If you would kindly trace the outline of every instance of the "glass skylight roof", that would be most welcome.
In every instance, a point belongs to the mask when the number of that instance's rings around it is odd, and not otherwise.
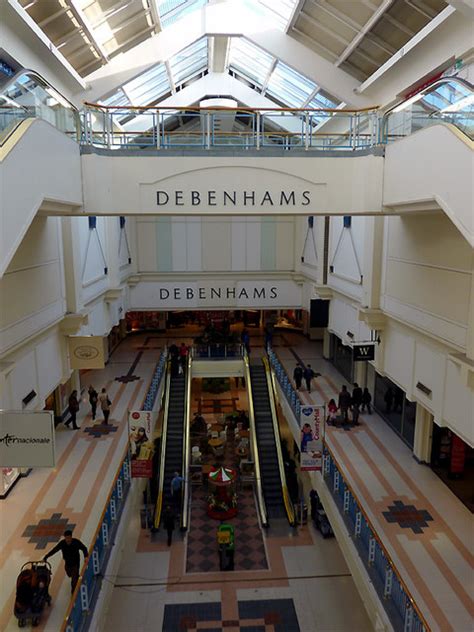
[[[316,89],[317,85],[310,80],[283,63],[279,61],[276,66],[269,80],[266,94],[292,108],[297,108],[302,106]]]
[[[324,109],[336,109],[339,104],[340,106],[340,101],[330,96],[326,93],[321,90],[314,96],[316,97],[312,98],[307,107],[313,109],[323,108]]]
[[[285,30],[295,7],[297,0],[241,0],[239,1],[256,14],[268,21],[269,19],[274,25],[282,30]]]
[[[254,45],[245,38],[232,38],[229,55],[229,68],[262,88],[262,86],[275,60],[272,56],[267,53],[262,49]]]
[[[130,101],[121,88],[120,88],[111,95],[104,99],[99,100],[99,103],[106,106],[122,106],[126,107],[131,105]]]
[[[175,86],[207,69],[208,63],[208,49],[207,36],[198,40],[169,59],[170,68]]]
[[[160,63],[140,75],[134,79],[123,85],[123,90],[134,106],[142,106],[156,101],[171,90],[168,74],[164,63]]]
[[[163,28],[167,27],[183,17],[192,11],[201,7],[207,4],[207,0],[162,0],[158,2],[158,8],[161,24]]]

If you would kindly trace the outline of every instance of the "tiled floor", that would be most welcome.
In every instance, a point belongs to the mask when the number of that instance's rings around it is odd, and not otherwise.
[[[139,632],[149,630],[180,630],[174,625],[186,623],[188,630],[248,630],[366,632],[371,626],[336,540],[323,540],[310,524],[295,531],[285,528],[263,535],[268,568],[223,573],[188,569],[186,551],[191,533],[184,537],[177,533],[169,550],[161,532],[153,540],[139,525],[140,490],[134,482],[137,503],[132,509],[121,566],[117,576],[105,578],[115,585],[104,632]],[[417,601],[434,630],[464,632],[473,628],[472,516],[433,472],[415,462],[410,451],[377,415],[361,415],[361,425],[347,432],[339,428],[329,428],[326,439]],[[86,378],[97,387],[106,386],[113,402],[110,428],[101,429],[101,419],[92,425],[86,401],[77,420],[83,429],[76,432],[59,427],[57,431],[58,462],[55,470],[37,470],[19,482],[2,506],[0,549],[0,630],[15,630],[18,624],[12,615],[15,579],[23,562],[41,556],[60,538],[64,523],[75,525],[73,534],[89,545],[126,443],[126,409],[140,407],[164,337],[156,336],[137,336],[121,344],[104,371],[90,371]],[[320,347],[291,333],[275,339],[280,357],[292,374],[296,355],[322,374],[312,395],[302,394],[303,400],[319,403],[335,395],[344,380],[321,356]],[[52,606],[39,629],[58,632],[69,600],[69,586],[60,556],[53,557]],[[222,415],[225,411],[203,397],[206,415]],[[252,337],[252,355],[259,355],[261,340]],[[179,343],[185,332],[177,331]],[[229,406],[235,405],[231,391]]]

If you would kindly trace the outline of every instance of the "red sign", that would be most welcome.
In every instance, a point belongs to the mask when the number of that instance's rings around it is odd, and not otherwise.
[[[153,470],[152,465],[152,459],[143,460],[137,459],[131,461],[131,473],[132,477],[137,478],[151,478]]]
[[[465,465],[466,444],[458,437],[453,433],[451,443],[450,468],[450,472],[453,474],[460,474],[464,473]]]

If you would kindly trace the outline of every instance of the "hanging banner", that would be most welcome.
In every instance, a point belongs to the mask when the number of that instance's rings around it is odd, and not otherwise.
[[[302,471],[322,471],[323,442],[325,427],[325,406],[316,406],[310,405],[301,407],[300,419],[301,435],[301,444],[300,448],[301,452],[300,458],[301,468]]]
[[[72,369],[100,369],[105,367],[104,346],[104,340],[102,336],[69,336],[68,340],[70,364]]]
[[[54,415],[52,411],[25,412],[15,411],[0,411],[0,463],[2,467],[55,467],[54,421]]]
[[[364,343],[357,343],[353,344],[352,348],[353,352],[353,362],[362,362],[373,361],[375,357],[375,342],[366,342]]]
[[[151,478],[153,469],[152,465],[153,451],[153,442],[152,438],[153,426],[153,413],[148,411],[141,411],[129,411],[128,417],[130,450],[131,454],[131,476],[138,478]]]

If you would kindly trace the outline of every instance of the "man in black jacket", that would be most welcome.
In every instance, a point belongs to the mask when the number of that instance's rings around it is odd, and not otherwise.
[[[80,563],[80,551],[82,551],[85,559],[88,559],[88,549],[80,540],[72,537],[72,531],[67,529],[64,533],[64,539],[62,540],[43,557],[44,561],[61,550],[65,564],[65,571],[67,576],[71,578],[71,593],[73,593],[79,577]]]

